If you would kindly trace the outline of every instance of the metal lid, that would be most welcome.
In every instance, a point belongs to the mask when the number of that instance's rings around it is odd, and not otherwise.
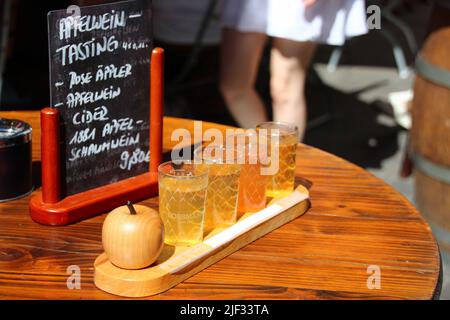
[[[32,129],[30,125],[24,122],[19,120],[0,118],[0,149],[24,143],[31,141],[31,135]]]

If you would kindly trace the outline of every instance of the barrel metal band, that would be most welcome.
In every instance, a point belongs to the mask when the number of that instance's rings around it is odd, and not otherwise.
[[[450,167],[442,166],[430,161],[416,153],[412,153],[412,158],[414,165],[420,169],[426,174],[431,177],[435,179],[445,183],[450,184]]]
[[[440,68],[434,65],[429,63],[423,56],[419,54],[416,60],[416,69],[418,73],[428,80],[436,84],[450,88],[450,71]]]

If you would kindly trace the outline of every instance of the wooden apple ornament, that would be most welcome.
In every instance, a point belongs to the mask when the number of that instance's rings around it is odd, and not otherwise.
[[[133,206],[129,201],[127,205],[115,209],[109,213],[104,222],[102,232],[102,241],[105,252],[110,262],[120,268],[133,270],[147,267],[154,263],[160,254],[164,244],[164,227],[157,211],[147,207],[139,205]]]

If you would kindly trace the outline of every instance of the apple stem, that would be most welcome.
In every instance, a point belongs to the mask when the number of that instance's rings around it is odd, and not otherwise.
[[[128,201],[127,206],[129,210],[131,215],[135,215],[137,214],[135,209],[132,203],[130,202],[132,201]]]

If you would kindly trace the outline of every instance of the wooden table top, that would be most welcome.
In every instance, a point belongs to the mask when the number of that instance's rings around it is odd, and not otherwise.
[[[431,299],[435,294],[440,275],[440,260],[438,247],[430,229],[417,210],[397,191],[361,168],[327,153],[305,145],[298,145],[297,177],[312,182],[311,192],[312,208],[302,217],[276,230],[194,276],[170,290],[151,299]],[[120,298],[101,291],[93,284],[93,264],[96,257],[102,253],[101,230],[105,214],[74,225],[63,227],[42,226],[33,222],[28,213],[28,197],[16,201],[0,204],[0,299],[109,299]],[[33,126],[33,160],[38,161],[40,157],[40,135],[39,112],[0,112],[0,117],[22,119]],[[164,149],[168,150],[175,144],[169,139],[173,129],[183,127],[192,131],[194,123],[190,120],[166,118],[164,124]],[[81,269],[81,290],[68,290],[66,283],[68,278],[67,267],[77,264]],[[381,289],[368,289],[367,282],[372,273],[370,266],[380,267]],[[215,127],[224,131],[225,126],[203,122],[204,129]],[[158,198],[152,198],[142,203],[157,208]]]

